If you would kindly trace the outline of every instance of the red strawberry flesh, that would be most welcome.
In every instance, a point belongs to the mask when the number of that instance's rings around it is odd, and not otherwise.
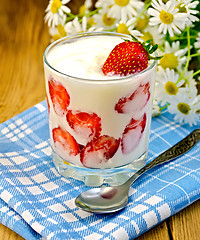
[[[48,82],[49,90],[49,92],[53,106],[55,111],[59,116],[63,116],[66,112],[70,102],[70,97],[67,91],[64,86],[60,83],[54,80],[55,79],[51,77]]]
[[[149,82],[143,85],[142,84],[129,96],[120,98],[118,102],[115,106],[115,110],[119,113],[131,113],[133,112],[142,110],[142,108],[144,108],[148,101],[150,97],[150,86]]]
[[[111,158],[112,158],[118,149],[120,143],[120,139],[116,139],[112,137],[105,135],[104,135],[97,138],[88,143],[81,153],[81,160],[82,164],[86,167],[95,168],[100,168],[102,164],[103,164],[109,160]]]
[[[80,152],[78,143],[76,141],[72,135],[67,131],[62,129],[61,127],[57,127],[52,130],[53,138],[55,145],[56,146],[57,146],[56,144],[57,142],[62,149],[62,150],[66,151],[66,154],[69,154],[71,156],[76,156]]]
[[[122,151],[124,154],[128,154],[133,151],[137,147],[139,143],[146,125],[146,112],[141,119],[137,120],[136,121],[133,117],[130,122],[126,127],[123,133],[122,140]]]
[[[135,73],[140,72],[147,68],[148,64],[148,55],[142,44],[138,42],[127,41],[117,44],[109,55],[104,64],[102,70],[105,75],[114,75],[127,76],[127,75]]]
[[[95,136],[96,137],[100,136],[101,128],[101,120],[98,116],[97,114],[93,113],[90,114],[86,112],[76,112],[74,113],[70,110],[69,110],[66,116],[66,118],[70,127],[78,134],[88,141],[92,140]]]

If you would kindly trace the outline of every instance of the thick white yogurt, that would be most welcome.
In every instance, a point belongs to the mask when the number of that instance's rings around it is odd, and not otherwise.
[[[101,69],[106,59],[114,46],[123,41],[123,39],[121,38],[106,37],[100,36],[94,39],[90,38],[84,38],[80,41],[74,41],[70,43],[61,45],[56,47],[57,48],[52,49],[48,56],[48,60],[51,65],[60,72],[64,73],[68,75],[80,78],[89,79],[103,79],[105,80],[109,78],[102,73]],[[112,76],[112,78],[118,78],[118,76]]]
[[[91,168],[112,168],[126,165],[136,160],[146,152],[148,147],[148,139],[151,116],[152,93],[154,85],[155,68],[151,68],[147,71],[134,76],[120,78],[117,76],[112,77],[104,76],[101,69],[107,57],[112,49],[119,43],[123,41],[122,37],[102,36],[91,36],[93,37],[80,38],[76,41],[57,45],[49,51],[47,58],[48,64],[52,67],[45,66],[45,73],[47,96],[50,108],[49,113],[49,120],[51,144],[56,153],[67,162],[80,166]],[[84,136],[72,128],[66,118],[69,110],[74,113],[83,112],[90,114],[94,113],[101,119],[101,128],[100,135],[91,140]],[[90,142],[102,136],[109,136],[120,141],[116,151],[110,159],[102,159],[102,151],[89,153],[84,162],[80,157],[87,153],[86,148]],[[70,97],[70,101],[66,111],[62,114],[57,114],[50,92],[49,83],[52,79],[66,89]],[[55,141],[52,132],[54,128],[60,128],[67,131],[81,147],[80,152],[74,156],[70,154],[60,143]],[[121,105],[121,101],[126,98],[127,103],[121,114],[117,108]],[[134,126],[129,127],[132,119],[136,120],[133,125],[140,123],[133,131]],[[143,93],[148,86],[147,94]],[[92,158],[100,158],[92,162]],[[141,125],[145,122],[145,126]],[[143,127],[142,131],[140,125]]]

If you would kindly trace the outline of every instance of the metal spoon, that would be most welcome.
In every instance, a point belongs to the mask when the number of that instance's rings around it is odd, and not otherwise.
[[[151,162],[146,165],[137,172],[127,181],[123,184],[119,186],[108,187],[104,186],[88,190],[82,193],[76,198],[75,203],[78,207],[85,211],[95,213],[110,213],[118,211],[124,208],[128,202],[128,192],[131,184],[145,172],[150,169],[160,164],[165,163],[178,157],[190,150],[195,144],[197,144],[200,139],[200,129],[196,129],[186,137],[182,140],[164,152],[156,158]]]

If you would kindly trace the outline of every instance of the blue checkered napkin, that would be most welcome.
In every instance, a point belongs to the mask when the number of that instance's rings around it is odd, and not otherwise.
[[[42,239],[40,235],[31,228],[24,219],[11,208],[6,203],[6,202],[0,199],[0,222],[4,225],[10,228],[10,229],[14,229],[18,234],[22,236],[26,239],[36,240],[38,239]]]
[[[81,192],[89,188],[81,182],[76,180],[64,178],[58,173],[53,164],[51,158],[51,151],[49,143],[49,134],[46,101],[37,105],[0,125],[0,222],[4,224],[18,233],[26,239],[72,239],[97,240],[102,239],[121,240],[132,239],[143,233],[152,227],[189,205],[200,197],[200,144],[198,144],[189,152],[183,156],[171,162],[151,170],[144,174],[130,189],[130,199],[127,208],[117,213],[106,215],[96,215],[85,212],[77,208],[74,203],[75,197]],[[160,116],[152,120],[148,160],[149,161],[190,133],[194,128],[184,125],[181,126],[173,121],[173,117],[169,113],[165,113]]]

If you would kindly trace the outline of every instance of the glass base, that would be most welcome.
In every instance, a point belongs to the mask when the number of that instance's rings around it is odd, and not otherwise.
[[[125,182],[137,171],[145,165],[145,160],[147,156],[147,152],[141,155],[139,159],[127,165],[110,169],[92,169],[73,165],[73,164],[69,163],[64,160],[58,155],[53,151],[52,150],[52,155],[53,161],[58,171],[62,176],[71,178],[82,181],[88,186],[92,186],[95,187],[100,186],[103,184],[107,184],[111,186],[119,185],[124,183]]]

